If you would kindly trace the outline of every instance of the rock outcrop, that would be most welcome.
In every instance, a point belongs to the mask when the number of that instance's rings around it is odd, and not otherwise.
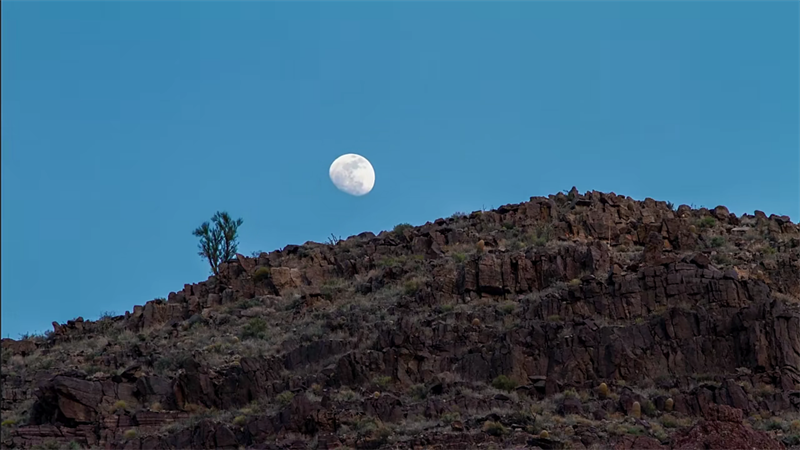
[[[122,316],[58,323],[47,337],[3,341],[3,447],[20,448],[48,445],[118,448],[334,448],[462,448],[494,445],[506,448],[588,448],[606,443],[617,448],[784,448],[800,438],[800,426],[783,419],[800,411],[800,228],[786,218],[759,213],[738,217],[721,206],[708,210],[594,192],[581,195],[574,189],[568,194],[533,198],[528,202],[379,233],[363,233],[331,245],[311,243],[222,263],[220,275],[136,307]],[[635,402],[642,406],[642,418],[628,417]],[[597,393],[599,383],[606,382],[611,393]]]

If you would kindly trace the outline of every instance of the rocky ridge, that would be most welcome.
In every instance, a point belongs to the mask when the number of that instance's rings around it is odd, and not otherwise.
[[[48,336],[3,341],[2,402],[4,447],[147,448],[636,448],[781,448],[800,446],[800,228],[785,217],[762,214],[736,216],[723,207],[699,209],[596,192],[573,191],[439,220],[417,227],[402,225],[380,234],[364,233],[331,244],[307,243],[224,263],[220,274],[115,317],[54,323]]]

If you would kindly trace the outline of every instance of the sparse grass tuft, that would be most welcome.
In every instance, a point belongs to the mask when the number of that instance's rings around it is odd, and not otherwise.
[[[697,226],[702,229],[706,229],[711,228],[715,226],[717,222],[716,219],[710,216],[707,216],[702,218],[697,222]]]
[[[276,396],[276,401],[283,407],[284,407],[290,404],[294,398],[295,394],[290,391],[284,391]]]
[[[497,389],[504,390],[509,392],[513,390],[517,387],[517,383],[508,377],[504,375],[500,375],[492,381],[492,386]]]
[[[493,436],[501,436],[507,433],[508,429],[499,422],[491,421],[485,421],[481,429],[486,433]]]
[[[514,313],[518,305],[518,303],[511,301],[507,301],[498,306],[498,311],[503,315],[508,315]]]
[[[114,403],[113,408],[116,412],[120,410],[124,411],[128,409],[128,407],[127,403],[123,400],[119,400]]]
[[[416,384],[410,387],[409,392],[414,399],[418,400],[422,400],[427,397],[428,391],[424,384]]]
[[[448,413],[444,413],[441,417],[442,422],[446,424],[447,425],[449,425],[456,421],[460,421],[461,417],[459,412],[446,412]]]
[[[127,440],[131,440],[137,437],[138,433],[135,429],[129,429],[124,432],[123,437]]]
[[[247,422],[247,418],[243,415],[239,415],[234,418],[233,423],[235,425],[240,427],[244,426]]]
[[[268,326],[267,322],[263,319],[259,317],[255,317],[250,319],[243,329],[241,333],[241,337],[243,340],[250,339],[266,339],[268,336],[267,329],[268,331]]]
[[[710,247],[715,248],[719,248],[725,245],[726,241],[724,237],[720,236],[714,236],[710,241],[709,243]]]
[[[542,247],[546,245],[552,238],[553,234],[553,228],[549,225],[544,225],[540,224],[535,227],[534,230],[526,235],[525,238],[526,243],[532,246],[537,247]]]
[[[382,389],[385,389],[392,381],[392,377],[388,376],[381,376],[374,379],[373,378],[373,383]]]
[[[253,280],[257,283],[259,283],[264,281],[270,278],[270,273],[271,275],[270,269],[266,267],[260,267],[254,272],[253,276]]]
[[[405,295],[413,295],[417,293],[420,289],[422,284],[418,279],[414,278],[406,281],[403,286],[403,291]]]

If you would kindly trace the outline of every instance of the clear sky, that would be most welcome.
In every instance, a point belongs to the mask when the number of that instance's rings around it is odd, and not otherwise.
[[[722,204],[739,214],[756,210],[800,218],[798,136],[798,2],[322,2],[3,2],[2,16],[2,337],[49,330],[51,322],[77,318],[95,319],[104,311],[122,312],[208,277],[208,265],[199,258],[192,229],[221,209],[245,220],[240,230],[240,252],[267,251],[307,241],[387,229],[402,221],[418,225],[457,212],[494,207],[576,187],[709,207]],[[377,175],[374,191],[363,197],[348,196],[331,185],[327,168],[338,155],[359,152],[372,161]]]

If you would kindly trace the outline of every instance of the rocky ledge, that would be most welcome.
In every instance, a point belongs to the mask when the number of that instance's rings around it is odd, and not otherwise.
[[[663,449],[800,448],[800,228],[784,216],[735,215],[723,207],[701,209],[573,189],[565,193],[438,220],[418,227],[403,225],[377,235],[366,233],[326,244],[309,242],[224,263],[220,274],[116,316],[56,323],[48,335],[2,341],[2,444],[4,448],[287,448],[422,448]]]

